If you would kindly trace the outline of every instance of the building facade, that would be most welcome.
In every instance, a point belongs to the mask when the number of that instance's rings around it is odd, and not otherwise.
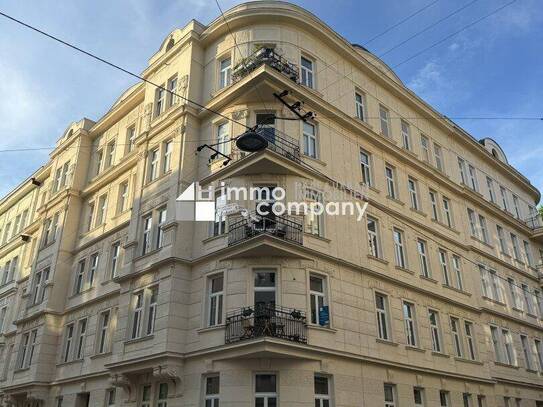
[[[541,194],[508,162],[504,153],[490,137],[478,141],[408,90],[390,68],[361,46],[347,42],[317,17],[289,3],[266,1],[238,5],[207,26],[194,21],[170,33],[141,75],[162,89],[141,81],[126,91],[101,119],[73,122],[59,140],[47,163],[0,201],[0,395],[3,405],[20,407],[153,406],[257,407],[456,406],[538,407],[543,405],[543,295],[538,267],[543,257],[543,232],[535,209]],[[178,221],[175,199],[196,180],[202,185],[285,189],[288,200],[327,203],[340,184],[364,193],[369,206],[362,220],[349,216],[291,214],[252,222],[236,213],[218,213],[213,222]],[[232,139],[255,125],[268,141],[267,149],[251,154],[239,151]],[[286,91],[287,104],[304,101],[303,109],[317,114],[310,120],[278,120],[296,117],[275,95]],[[207,150],[196,147],[213,143],[231,162]],[[235,203],[252,211],[258,202],[241,198]]]

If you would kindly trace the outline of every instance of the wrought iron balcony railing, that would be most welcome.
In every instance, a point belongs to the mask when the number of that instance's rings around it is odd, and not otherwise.
[[[266,216],[259,215],[253,212],[246,217],[238,216],[232,217],[232,221],[229,226],[228,237],[228,246],[233,245],[262,234],[266,234],[277,237],[284,240],[298,244],[303,244],[303,226],[300,217],[289,215],[278,216],[271,212]]]
[[[298,67],[281,56],[272,48],[263,47],[258,50],[248,57],[240,61],[234,68],[232,74],[232,78],[233,82],[237,82],[255,70],[263,64],[267,65],[281,73],[289,77],[293,81],[298,82],[299,74]]]
[[[537,211],[529,215],[524,221],[528,227],[529,227],[534,230],[543,227],[543,223],[541,214]]]
[[[302,343],[307,343],[307,330],[306,317],[304,312],[294,309],[285,308],[274,305],[262,305],[254,308],[248,307],[237,310],[227,314],[226,321],[225,343],[229,343],[258,338],[263,337],[272,337]]]

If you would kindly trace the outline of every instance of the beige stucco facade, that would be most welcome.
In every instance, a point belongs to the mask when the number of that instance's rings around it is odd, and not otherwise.
[[[243,4],[225,12],[229,26],[219,17],[207,27],[195,21],[169,34],[142,74],[146,80],[128,89],[101,119],[73,122],[59,140],[47,163],[0,202],[0,397],[5,406],[215,406],[293,406],[541,406],[543,401],[543,297],[538,266],[542,262],[543,234],[534,213],[541,194],[512,166],[493,139],[476,140],[409,91],[389,68],[362,47],[348,43],[323,22],[301,8],[286,3],[265,1]],[[193,222],[176,220],[176,198],[195,180],[206,186],[281,186],[292,201],[304,183],[311,198],[325,202],[333,180],[367,195],[368,212],[360,222],[353,216],[288,217],[275,219],[287,228],[254,228],[230,214],[224,222]],[[273,140],[265,151],[242,155],[231,142],[216,146],[233,160],[225,166],[205,148],[195,155],[197,146],[228,139],[265,120],[263,113],[294,117],[273,94],[286,90],[288,102],[303,101],[305,110],[317,113],[313,121],[275,120]],[[263,47],[274,50],[275,65],[257,57],[244,59]],[[311,314],[317,300],[330,311],[328,323]],[[273,311],[257,323],[257,305],[264,297]],[[254,210],[255,202],[239,200],[237,204]],[[154,83],[174,91],[176,95],[158,90]]]

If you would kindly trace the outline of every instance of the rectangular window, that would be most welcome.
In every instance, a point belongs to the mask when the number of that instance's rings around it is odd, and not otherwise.
[[[367,219],[368,246],[369,254],[372,256],[377,258],[381,257],[381,252],[379,238],[379,232],[378,230],[379,226],[377,220],[368,216]]]
[[[428,278],[430,277],[430,271],[429,264],[427,256],[427,251],[426,242],[418,238],[417,243],[417,247],[420,263],[421,271],[421,275]]]
[[[468,168],[470,183],[470,185],[469,185],[472,190],[477,192],[479,190],[478,185],[477,175],[475,167],[474,167],[470,164],[469,166],[468,164]]]
[[[470,393],[463,393],[463,407],[472,407],[472,397]]]
[[[221,154],[228,155],[230,154],[230,144],[229,123],[222,123],[217,126],[217,149]]]
[[[18,368],[21,369],[25,367],[25,361],[27,357],[28,348],[30,337],[30,333],[26,332],[28,333],[23,334],[21,340],[19,354]]]
[[[149,154],[149,167],[148,180],[151,181],[155,180],[159,175],[159,149],[157,148],[152,150],[151,150]]]
[[[152,222],[152,215],[148,215],[143,218],[143,227],[142,250],[142,255],[144,255],[150,251],[151,249],[151,244]]]
[[[389,110],[384,107],[385,106],[380,105],[379,108],[379,113],[381,130],[381,134],[386,137],[391,137],[390,128],[390,119]]]
[[[421,146],[421,150],[422,158],[425,162],[429,163],[430,161],[429,144],[429,140],[427,136],[421,134],[420,142]]]
[[[509,211],[507,195],[507,193],[506,189],[502,186],[500,186],[500,191],[502,203],[502,209],[506,211]]]
[[[158,248],[162,248],[164,244],[164,235],[165,237],[164,227],[166,223],[167,219],[167,207],[163,207],[158,209],[158,219],[156,243],[156,247]]]
[[[301,58],[300,71],[301,69],[301,84],[310,88],[314,88],[314,65],[313,61],[303,56]]]
[[[218,236],[226,232],[226,214],[224,214],[223,209],[227,203],[227,198],[226,194],[218,195],[215,198],[215,219],[213,223],[213,236]]]
[[[277,382],[275,374],[255,374],[255,407],[274,407],[278,406]]]
[[[171,161],[173,149],[173,140],[169,140],[163,143],[163,153],[162,172],[163,174],[168,173],[171,169]]]
[[[76,339],[76,346],[74,358],[78,360],[83,358],[84,355],[85,339],[87,327],[87,319],[83,319],[78,322],[77,334]]]
[[[432,351],[442,353],[441,340],[441,334],[439,324],[439,317],[438,312],[433,310],[429,310],[429,315],[428,313],[429,319],[430,329],[432,344]]]
[[[395,199],[397,199],[395,184],[395,170],[393,166],[388,165],[386,166],[385,167],[385,174],[386,178],[387,188],[388,197]]]
[[[116,242],[112,244],[111,248],[110,269],[110,276],[112,279],[116,277],[119,265],[120,247],[121,246],[120,242]]]
[[[95,227],[97,227],[101,225],[105,222],[105,219],[107,211],[107,194],[102,194],[98,199],[98,204],[96,218]]]
[[[402,144],[403,148],[407,150],[411,150],[411,144],[410,127],[408,123],[402,120],[401,122],[401,126]]]
[[[323,376],[319,375],[315,375],[314,378],[315,407],[330,407],[331,404],[330,385],[328,377]]]
[[[471,360],[476,360],[476,344],[475,346],[476,341],[474,333],[473,323],[466,321],[464,323],[464,331],[466,336],[467,348],[467,357]]]
[[[309,157],[313,158],[317,158],[317,142],[316,127],[312,124],[304,121],[303,126],[303,134],[304,154]]]
[[[521,215],[520,208],[519,200],[518,196],[517,196],[513,194],[512,196],[513,200],[513,207],[515,216],[517,219],[521,219]]]
[[[204,399],[205,407],[219,407],[220,397],[220,378],[217,374],[213,376],[206,377],[205,382],[205,392]]]
[[[41,270],[36,273],[34,283],[32,295],[32,304],[37,304],[41,303],[44,299],[45,295],[45,289],[49,278],[50,268],[48,267],[42,270]]]
[[[394,228],[393,231],[394,248],[395,252],[395,258],[396,266],[403,268],[407,268],[405,253],[403,233],[401,230]]]
[[[450,405],[450,396],[449,392],[444,390],[440,390],[439,395],[440,403],[440,407],[449,407]]]
[[[376,313],[377,318],[378,338],[384,340],[390,341],[391,337],[389,331],[389,325],[387,297],[384,295],[379,293],[375,293]]]
[[[462,271],[461,260],[460,256],[456,255],[452,255],[452,264],[456,282],[456,286],[459,290],[463,290],[463,282]]]
[[[442,200],[443,206],[444,220],[446,224],[449,228],[453,227],[452,213],[451,208],[451,204],[449,199],[445,197],[444,196]]]
[[[522,309],[522,305],[518,297],[517,288],[515,281],[511,278],[508,278],[508,285],[510,293],[512,305],[513,307],[518,309]]]
[[[396,400],[395,402],[396,394],[396,390],[394,385],[385,383],[384,386],[384,407],[396,407]]]
[[[86,259],[81,259],[77,264],[75,281],[74,286],[74,294],[78,294],[82,292],[84,288],[84,280],[86,264]]]
[[[418,195],[417,181],[410,177],[408,177],[408,188],[410,199],[411,208],[415,210],[419,210]]]
[[[129,153],[135,149],[136,134],[136,130],[135,125],[133,125],[127,128],[126,137],[126,143],[127,145],[126,149],[126,153]]]
[[[4,326],[6,318],[7,310],[7,306],[5,306],[0,309],[0,334],[3,334],[4,332]]]
[[[525,365],[526,369],[530,370],[534,370],[534,366],[528,338],[526,335],[520,335],[521,345],[523,350],[523,354],[525,362]]]
[[[88,287],[92,287],[93,285],[96,274],[98,268],[99,258],[99,253],[95,253],[91,255],[89,263],[89,269],[88,273],[87,280]]]
[[[128,209],[129,199],[129,186],[128,181],[127,181],[120,183],[118,189],[118,193],[117,214],[118,214],[122,213]]]
[[[477,221],[475,213],[472,209],[468,208],[467,210],[470,227],[470,233],[472,237],[479,238],[478,228],[477,223]]]
[[[541,293],[539,290],[535,289],[534,289],[533,293],[536,310],[539,314],[538,316],[541,318],[543,317],[543,303],[541,299]]]
[[[366,120],[366,99],[364,94],[356,92],[355,95],[355,107],[356,117],[361,120],[364,121]]]
[[[512,240],[513,252],[515,260],[520,261],[521,261],[521,257],[518,239],[516,235],[510,232],[511,242]]]
[[[543,371],[543,350],[542,345],[540,340],[536,339],[534,341],[534,346],[537,358],[539,365],[539,370],[540,372]]]
[[[68,325],[67,325],[65,329],[65,336],[63,354],[63,359],[62,357],[63,362],[67,362],[70,360],[72,348],[72,344],[74,332],[74,324],[72,323]]]
[[[443,171],[444,170],[444,166],[442,148],[438,144],[434,143],[434,158],[436,167],[439,171]]]
[[[35,329],[30,332],[30,338],[28,352],[28,357],[26,361],[25,362],[25,366],[28,367],[32,364],[34,352],[35,352],[36,343],[37,337],[37,329]]]
[[[87,207],[87,214],[86,227],[86,231],[89,231],[93,229],[94,221],[94,217],[95,203],[90,201]]]
[[[423,389],[418,387],[414,387],[413,392],[414,402],[414,406],[417,407],[424,407],[424,391]]]
[[[259,270],[254,273],[254,303],[255,309],[259,312],[267,308],[275,309],[276,297],[276,275],[275,271]]]
[[[503,228],[499,225],[496,225],[497,233],[500,247],[501,253],[508,255],[509,254],[507,246],[506,240]]]
[[[448,256],[445,250],[439,248],[438,253],[439,261],[443,279],[443,284],[447,286],[451,286],[450,280],[449,269],[448,260]]]
[[[486,219],[484,216],[479,214],[478,219],[479,217],[479,222],[480,234],[482,239],[485,243],[489,243],[489,238],[487,226]]]
[[[209,297],[208,314],[208,326],[222,325],[223,313],[224,285],[224,277],[222,273],[220,274],[209,277],[208,282]]]
[[[157,407],[167,407],[168,403],[167,404],[168,396],[168,392],[169,388],[168,387],[168,383],[160,383],[158,386]]]
[[[150,385],[144,385],[141,389],[141,400],[139,404],[139,407],[151,407],[151,398],[152,386]]]
[[[161,86],[156,89],[155,94],[155,112],[154,117],[157,117],[161,115],[165,109],[165,103],[166,91],[163,83]]]
[[[510,333],[507,329],[502,329],[502,336],[504,345],[505,355],[505,362],[510,365],[516,365],[516,356],[514,348],[513,343],[512,337]]]
[[[467,185],[468,183],[467,181],[466,164],[464,160],[462,158],[458,157],[458,164],[460,176],[460,180],[462,184]]]
[[[132,326],[131,339],[139,338],[141,335],[141,329],[143,316],[144,304],[144,293],[145,292],[141,291],[133,295],[133,311]]]
[[[149,299],[149,303],[147,313],[147,327],[146,334],[149,335],[153,333],[155,329],[155,325],[158,301],[158,286],[153,286],[155,287],[150,288]]]
[[[370,154],[365,151],[361,149],[360,150],[360,160],[362,175],[362,182],[367,186],[371,186],[373,185],[372,181],[371,158]]]
[[[109,310],[103,312],[99,315],[98,336],[97,349],[97,353],[100,354],[106,353],[109,349],[109,329],[111,321],[111,314]]]
[[[495,195],[494,186],[492,178],[491,178],[487,176],[486,178],[488,193],[489,198],[492,203],[496,203],[496,199]]]
[[[431,216],[432,220],[438,221],[439,219],[439,211],[437,203],[437,194],[435,191],[431,190],[429,191],[429,195],[431,206]]]
[[[525,305],[525,309],[527,313],[531,315],[535,315],[533,299],[532,300],[532,295],[529,289],[529,286],[525,284],[521,284],[521,288]]]
[[[463,357],[463,350],[461,333],[460,322],[458,318],[452,317],[450,318],[452,337],[453,335],[453,345],[456,357]]]
[[[59,191],[61,183],[62,173],[62,167],[60,167],[56,169],[53,186],[53,193]]]
[[[96,152],[95,161],[95,167],[94,174],[95,176],[99,175],[102,170],[103,158],[103,156],[104,154],[102,149],[101,149]]]
[[[310,300],[311,322],[313,324],[325,325],[329,325],[329,321],[325,321],[320,319],[321,312],[327,304],[326,295],[326,279],[320,276],[311,274],[309,283],[310,285]]]
[[[116,141],[115,139],[113,140],[107,144],[106,149],[106,159],[105,168],[108,168],[114,165],[115,161],[115,151]]]
[[[229,57],[221,60],[219,66],[219,88],[223,88],[230,85],[231,83],[231,75],[232,67],[231,58]]]
[[[533,266],[533,260],[530,246],[529,242],[524,240],[523,243],[525,255],[526,262],[529,266]]]
[[[167,106],[170,107],[176,104],[177,102],[177,98],[176,93],[178,80],[177,75],[170,78],[167,83],[167,88],[168,92],[167,99],[168,101]]]
[[[406,333],[407,343],[410,346],[417,347],[417,334],[415,318],[415,308],[414,304],[404,301],[403,304],[403,312],[405,328]]]
[[[116,390],[115,388],[111,388],[106,390],[106,407],[115,406],[116,400]]]
[[[324,236],[324,214],[318,214],[311,212],[303,218],[305,218],[305,229],[306,233],[308,233],[319,236]],[[311,189],[305,189],[305,200],[309,205],[313,202],[323,203],[323,197],[322,193]]]

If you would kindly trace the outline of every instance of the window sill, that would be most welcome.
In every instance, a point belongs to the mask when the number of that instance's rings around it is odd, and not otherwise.
[[[406,268],[399,266],[395,266],[395,269],[401,271],[408,273],[412,275],[416,274],[415,273],[415,272],[407,268]]]
[[[93,286],[90,287],[81,291],[77,293],[73,294],[69,297],[67,298],[70,300],[80,296],[86,293],[93,291],[95,287]]]
[[[18,368],[14,370],[14,373],[20,373],[28,371],[31,368],[29,367],[25,367],[21,368]]]
[[[55,365],[58,367],[63,366],[67,366],[77,364],[83,362],[84,359],[82,358],[80,359],[76,359],[64,362],[60,362]]]
[[[124,343],[125,346],[138,343],[143,342],[150,340],[154,338],[154,334],[150,334],[148,335],[147,335],[137,338],[125,340]]]
[[[329,326],[323,326],[315,324],[311,324],[311,323],[306,326],[310,329],[326,332],[332,333],[336,333],[338,330]]]
[[[372,185],[368,185],[362,182],[360,184],[361,186],[369,188],[370,190],[374,192],[379,194],[381,191],[379,189]]]
[[[529,368],[526,368],[525,370],[530,373],[532,373],[537,374],[538,372],[537,370]]]
[[[495,249],[493,248],[495,247],[488,243],[483,240],[479,239],[478,237],[472,236],[471,235],[471,239],[472,239],[477,242],[486,246],[491,249]]]
[[[328,243],[332,242],[331,241],[331,239],[329,239],[323,236],[317,235],[319,234],[315,234],[308,232],[304,232],[304,235],[312,237],[325,242]]]
[[[144,188],[146,188],[152,185],[153,184],[157,183],[161,180],[165,178],[171,174],[171,170],[167,172],[160,174],[158,177],[151,180],[146,181],[144,185]]]
[[[138,261],[147,257],[149,257],[154,254],[158,253],[162,248],[158,248],[154,249],[133,259],[134,262]]]
[[[496,361],[493,363],[497,366],[505,367],[517,370],[519,370],[519,366],[513,365],[507,363]]]
[[[370,254],[368,254],[367,257],[368,259],[376,261],[381,263],[385,265],[388,265],[389,263],[388,261],[382,258],[374,256]]]
[[[426,351],[425,349],[415,346],[409,345],[405,345],[405,349],[413,351],[422,352],[420,353],[425,353]]]
[[[480,361],[468,359],[461,357],[454,357],[454,359],[460,362],[468,363],[478,365],[484,365],[484,363]]]
[[[321,160],[317,157],[313,157],[302,153],[302,156],[305,158],[310,160],[323,166],[325,166],[327,165],[326,162],[325,162]]]
[[[376,342],[392,346],[397,346],[400,345],[396,342],[392,342],[394,341],[378,338],[376,338]]]
[[[507,306],[506,305],[505,303],[498,300],[493,299],[483,295],[482,298],[497,305],[503,306]]]
[[[112,351],[107,351],[109,352],[99,353],[95,354],[91,356],[90,357],[91,360],[99,359],[105,357],[111,356],[112,355]]]
[[[441,357],[446,358],[450,358],[450,355],[440,352],[434,351],[432,351],[432,355]]]
[[[196,332],[199,334],[208,332],[217,331],[225,329],[226,325],[225,324],[221,324],[219,325],[211,326],[198,329],[197,330]]]
[[[460,289],[459,288],[444,284],[442,284],[443,287],[457,292],[468,296],[472,296],[470,295],[472,294],[464,290]]]
[[[223,233],[221,233],[221,234],[208,237],[202,240],[202,243],[208,243],[213,241],[218,240],[227,236],[227,233],[225,232]]]
[[[420,275],[420,279],[421,278],[425,280],[433,283],[436,284],[438,283],[438,281],[430,277],[424,276],[425,275]]]
[[[415,209],[411,207],[410,210],[411,212],[416,213],[422,216],[426,217],[427,215],[427,214],[423,212],[419,209]]]
[[[403,203],[405,202],[403,202],[397,198],[393,197],[389,195],[388,194],[386,198],[402,206],[406,205]]]

